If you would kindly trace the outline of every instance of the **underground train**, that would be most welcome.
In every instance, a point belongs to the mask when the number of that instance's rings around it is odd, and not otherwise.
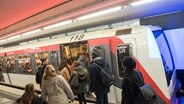
[[[159,48],[160,44],[157,43],[158,34],[155,38],[155,34],[157,30],[152,31],[151,26],[134,26],[129,28],[118,27],[95,31],[87,32],[80,34],[72,35],[68,35],[56,38],[52,38],[45,41],[41,41],[4,48],[0,49],[0,57],[1,65],[3,72],[5,83],[18,86],[24,87],[28,83],[33,83],[36,89],[40,89],[39,85],[35,83],[35,78],[36,68],[40,63],[40,59],[46,59],[48,63],[52,64],[57,69],[59,65],[62,60],[69,58],[75,61],[82,50],[90,54],[90,49],[96,47],[99,51],[102,57],[108,62],[111,69],[114,75],[114,80],[113,84],[110,89],[110,93],[108,94],[110,103],[120,104],[121,100],[121,92],[122,72],[125,70],[121,64],[122,59],[126,56],[133,56],[137,63],[136,67],[143,75],[145,82],[149,84],[154,89],[158,96],[159,104],[175,104],[177,101],[175,96],[177,87],[177,83],[175,71],[172,67],[168,68],[168,60],[172,63],[172,58],[170,54],[162,52]],[[170,57],[166,61],[164,57]]]

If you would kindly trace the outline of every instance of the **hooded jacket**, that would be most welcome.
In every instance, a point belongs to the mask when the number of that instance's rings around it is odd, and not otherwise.
[[[86,93],[87,91],[87,86],[86,88],[87,84],[87,77],[88,73],[87,69],[83,67],[80,65],[76,67],[73,72],[73,75],[78,75],[79,83],[79,85],[77,89],[76,88],[76,93]]]
[[[47,95],[48,97],[48,104],[69,104],[69,102],[68,98],[71,98],[69,99],[74,100],[74,95],[69,85],[62,76],[58,75],[57,76],[47,80],[43,80],[42,84],[42,88],[41,95],[44,100],[46,100]]]
[[[106,67],[106,63],[105,60],[100,57],[96,57],[96,59],[95,57],[91,64],[89,68],[90,70],[90,92],[95,92],[97,95],[98,93],[101,94],[99,93],[109,92],[110,87],[109,89],[109,87],[105,87],[102,83],[102,79],[100,75],[100,69],[94,64],[92,63],[95,63],[102,67]]]

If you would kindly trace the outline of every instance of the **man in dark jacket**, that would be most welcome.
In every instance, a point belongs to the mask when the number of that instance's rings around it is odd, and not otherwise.
[[[109,87],[104,86],[102,83],[102,79],[100,75],[100,70],[98,66],[95,64],[97,64],[102,67],[106,67],[106,63],[107,64],[104,59],[103,60],[100,56],[100,54],[97,49],[94,48],[91,53],[92,61],[89,67],[90,71],[90,92],[94,92],[96,96],[97,100],[97,104],[108,104],[108,92],[110,91],[109,88]]]
[[[124,78],[122,84],[122,100],[121,104],[146,104],[145,99],[143,97],[142,93],[141,93],[139,88],[137,87],[140,86],[144,85],[144,80],[142,74],[137,70],[135,70],[136,64],[135,60],[131,57],[125,57],[122,63],[123,67],[124,65],[125,71],[123,78]]]
[[[44,70],[48,63],[47,63],[46,59],[40,59],[41,62],[43,62],[39,65],[38,65],[36,69],[37,69],[36,78],[37,79],[35,79],[37,84],[40,84],[40,89],[41,87],[42,79],[44,72]]]

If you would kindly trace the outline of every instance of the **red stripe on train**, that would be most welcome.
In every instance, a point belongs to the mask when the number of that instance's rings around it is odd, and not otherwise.
[[[124,42],[118,38],[116,37],[109,37],[107,38],[101,38],[93,40],[90,40],[89,43],[91,46],[99,45],[103,45],[106,44],[104,45],[110,44],[110,47],[111,53],[115,55],[116,53],[115,46],[119,44],[123,44]],[[150,84],[150,85],[155,91],[164,101],[164,102],[168,103],[170,102],[168,98],[166,98],[166,97],[156,84],[151,78],[148,73],[147,73],[143,67],[138,61],[139,60],[135,59],[137,63],[137,67],[142,74],[143,74],[145,82]]]
[[[14,51],[6,52],[6,55],[12,55],[19,54],[23,54],[34,53],[41,52],[54,51],[59,50],[60,46],[58,45],[48,45],[50,46],[37,47],[25,49]]]
[[[88,43],[89,41],[89,45],[93,46],[98,45],[105,45],[110,44],[110,47],[111,53],[115,55],[116,53],[115,54],[116,50],[115,49],[116,45],[121,44],[125,43],[124,42],[118,38],[116,37],[110,37],[106,38],[101,38],[93,40],[89,40]],[[168,98],[166,98],[166,97],[156,84],[151,78],[148,73],[147,73],[143,67],[139,62],[137,59],[135,59],[137,64],[137,67],[142,74],[143,74],[145,82],[150,84],[150,85],[155,91],[164,101],[164,102],[168,103],[170,102]]]
[[[151,86],[160,97],[168,104],[169,104],[170,100],[167,98],[166,97],[160,89],[156,84],[151,78],[148,73],[147,73],[143,67],[136,58],[134,58],[136,61],[136,66],[139,71],[143,74],[144,80],[145,82],[151,85]]]

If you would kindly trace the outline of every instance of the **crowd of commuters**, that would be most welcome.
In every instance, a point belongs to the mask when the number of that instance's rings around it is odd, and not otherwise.
[[[85,95],[88,94],[94,93],[96,96],[96,104],[108,104],[108,92],[110,92],[110,86],[103,86],[102,79],[100,75],[100,70],[96,65],[96,64],[104,68],[107,63],[100,55],[100,54],[96,49],[92,49],[90,57],[86,56],[84,53],[80,54],[78,60],[73,62],[69,60],[62,61],[60,66],[56,72],[55,67],[54,69],[53,65],[47,64],[43,62],[41,63],[44,65],[44,69],[42,65],[42,74],[42,76],[40,84],[41,92],[41,97],[40,97],[35,93],[33,84],[30,83],[26,85],[25,89],[25,93],[15,102],[22,104],[68,104],[73,101],[74,101],[76,95],[80,104],[86,104],[86,100]],[[123,73],[122,90],[122,104],[145,104],[143,103],[135,103],[139,101],[138,100],[139,95],[139,91],[134,88],[128,86],[133,86],[133,84],[140,86],[144,84],[144,81],[141,73],[137,70],[135,70],[136,64],[135,60],[131,57],[127,57],[123,60],[122,65],[125,69],[125,72]],[[70,85],[74,82],[72,82],[75,78],[75,85],[77,86],[73,87]],[[41,103],[35,103],[37,102],[43,102]]]

